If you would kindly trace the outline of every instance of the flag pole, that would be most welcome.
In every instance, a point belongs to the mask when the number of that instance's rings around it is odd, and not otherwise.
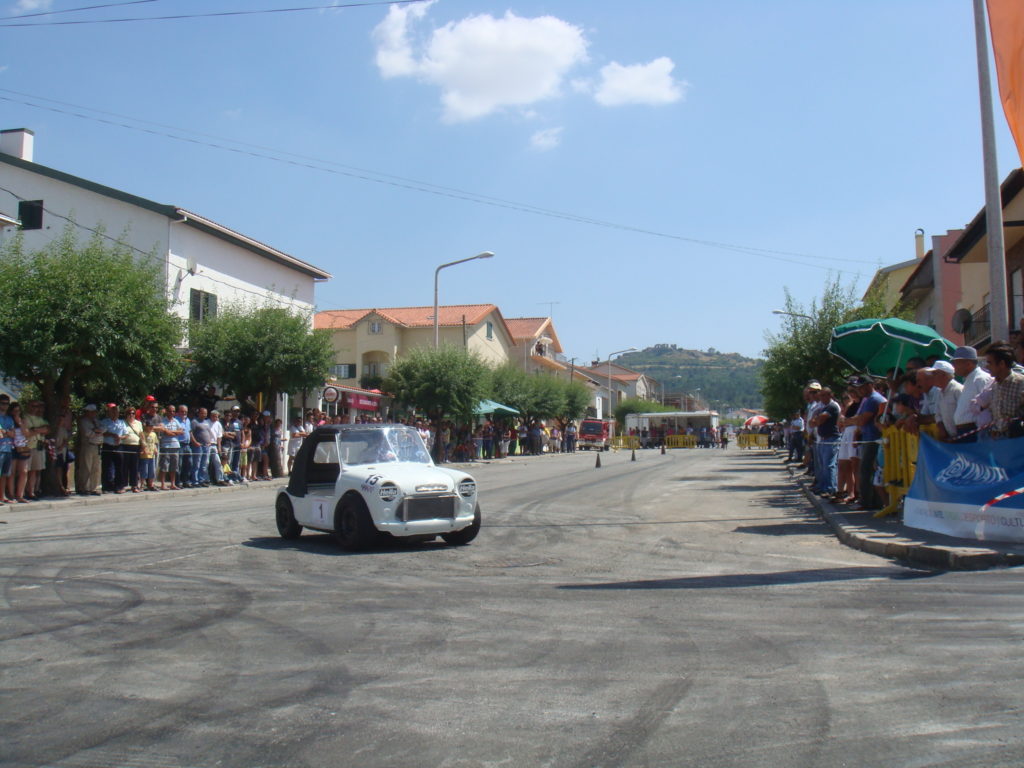
[[[1007,340],[1009,335],[1008,310],[1002,208],[997,162],[985,8],[984,0],[973,0],[978,68],[986,207],[987,253],[989,272],[990,331],[992,340]]]

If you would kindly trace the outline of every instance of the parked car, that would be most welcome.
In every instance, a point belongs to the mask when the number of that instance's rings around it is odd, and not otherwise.
[[[398,424],[345,424],[319,427],[306,437],[296,457],[287,487],[278,494],[275,504],[277,529],[284,539],[297,539],[304,528],[333,533],[342,548],[353,550],[365,548],[389,537],[409,541],[429,541],[441,536],[448,544],[465,545],[477,536],[482,521],[475,479],[463,471],[435,466],[417,430]]]

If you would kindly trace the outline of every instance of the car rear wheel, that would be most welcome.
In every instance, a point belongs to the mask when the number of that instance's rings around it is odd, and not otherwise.
[[[295,519],[293,508],[289,498],[284,494],[280,494],[277,498],[275,505],[277,528],[281,537],[286,540],[292,540],[297,538],[301,535],[302,527]]]
[[[361,497],[355,496],[349,496],[342,499],[337,508],[335,515],[334,536],[339,545],[347,551],[354,551],[366,548],[373,544],[377,538],[378,534],[365,503]]]
[[[481,525],[481,513],[479,505],[477,505],[475,511],[473,522],[467,527],[460,530],[445,534],[442,534],[442,539],[447,543],[451,545],[460,546],[468,544],[475,539],[479,532]]]

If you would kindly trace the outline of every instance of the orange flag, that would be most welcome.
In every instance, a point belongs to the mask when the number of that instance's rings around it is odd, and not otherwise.
[[[1006,117],[1023,165],[1024,161],[1024,0],[987,0],[988,16],[1001,99]]]

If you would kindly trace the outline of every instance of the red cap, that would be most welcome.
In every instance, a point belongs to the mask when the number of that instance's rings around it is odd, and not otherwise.
[[[151,395],[146,395],[145,400],[147,402],[156,402],[156,400],[155,396]]]
[[[118,408],[119,406],[115,403],[108,403],[106,407],[109,409],[112,408]]]

